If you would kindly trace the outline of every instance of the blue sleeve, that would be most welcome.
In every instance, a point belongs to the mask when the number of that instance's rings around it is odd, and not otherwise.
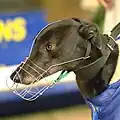
[[[108,87],[103,93],[98,96],[97,96],[94,98],[90,99],[86,99],[86,101],[90,107],[90,108],[92,112],[92,120],[116,120],[120,119],[120,80],[116,82],[108,86]]]

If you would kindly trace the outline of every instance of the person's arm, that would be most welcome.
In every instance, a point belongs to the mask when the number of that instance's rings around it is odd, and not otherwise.
[[[105,9],[111,9],[113,5],[113,0],[96,0],[102,5],[103,5]]]

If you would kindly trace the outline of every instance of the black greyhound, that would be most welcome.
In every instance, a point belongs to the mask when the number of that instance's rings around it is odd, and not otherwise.
[[[119,81],[120,75],[115,71],[120,70],[120,66],[118,62],[120,61],[119,54],[119,44],[113,40],[119,35],[120,27],[120,23],[115,27],[111,33],[111,36],[106,35],[100,33],[98,28],[93,24],[74,18],[71,19],[61,20],[50,24],[43,29],[36,37],[31,51],[29,57],[22,63],[20,65],[10,76],[13,81],[18,83],[27,84],[33,83],[47,76],[62,70],[67,72],[73,71],[76,75],[76,80],[81,92],[83,95],[87,103],[92,107],[93,117],[94,120],[118,120],[120,117],[120,106],[119,102],[120,96],[120,83]]]
[[[11,77],[12,80],[14,77],[14,81],[18,83],[22,82],[22,84],[29,84],[34,81],[33,77],[28,74],[28,72],[34,76],[34,77],[38,77],[38,72],[35,71],[38,71],[42,74],[41,78],[43,78],[47,76],[57,72],[61,70],[73,71],[76,75],[76,80],[79,87],[82,93],[87,97],[93,97],[98,95],[104,91],[107,87],[107,86],[110,82],[115,70],[117,62],[119,52],[117,43],[110,37],[108,35],[104,35],[99,32],[99,30],[96,25],[74,18],[71,19],[61,20],[50,24],[46,27],[39,33],[35,39],[30,55],[21,69],[19,68],[23,65],[22,64],[14,71],[10,77]],[[73,59],[73,62],[69,62],[65,64],[60,65],[53,67],[46,72],[43,72],[46,70],[52,65],[58,64],[64,62],[69,61]],[[33,66],[32,62],[34,63],[42,69],[38,69],[34,64]],[[18,70],[19,72],[19,76],[15,75]],[[30,69],[30,66],[37,70]],[[20,75],[21,81],[19,78]],[[74,60],[77,59],[79,60]]]

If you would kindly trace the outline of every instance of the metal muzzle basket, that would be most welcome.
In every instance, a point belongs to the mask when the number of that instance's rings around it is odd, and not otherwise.
[[[64,71],[66,70],[60,71],[57,73],[53,75],[49,75],[48,71],[52,68],[58,66],[63,65],[69,63],[71,63],[75,61],[87,59],[89,58],[89,56],[87,57],[82,57],[68,61],[57,64],[51,66],[46,70],[45,70],[42,68],[38,66],[27,58],[20,66],[18,72],[17,70],[15,76],[14,74],[13,82],[16,76],[20,78],[21,83],[12,82],[10,85],[10,81],[9,78],[7,78],[6,83],[8,87],[11,91],[25,100],[30,101],[32,101],[36,99],[40,96],[43,95],[44,92],[53,87],[62,79],[69,74],[70,71]],[[38,75],[39,76],[35,78],[32,74],[30,74],[27,70],[23,69],[23,66],[28,62],[25,62],[29,60],[34,66],[35,66],[43,71],[43,73]],[[27,85],[23,85],[22,82],[21,78],[19,74],[19,73],[22,69],[24,71],[28,74],[32,76],[34,80],[31,84]],[[34,67],[29,66],[30,68],[31,69],[32,69],[37,72],[39,72],[35,70],[37,69],[32,68]],[[47,77],[43,78],[44,74],[46,74],[49,76]]]

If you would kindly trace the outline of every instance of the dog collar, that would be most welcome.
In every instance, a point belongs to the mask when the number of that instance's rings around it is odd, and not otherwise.
[[[80,75],[81,82],[82,81],[87,82],[89,80],[95,77],[100,70],[105,64],[112,51],[113,51],[115,46],[116,46],[116,44],[115,40],[111,37],[109,37],[106,35],[104,36],[108,37],[108,42],[107,40],[106,43],[106,45],[105,45],[107,48],[107,50],[105,50],[101,48],[100,50],[102,54],[102,56],[93,62],[89,64],[82,67],[78,67],[80,66],[78,64],[74,71],[79,73]],[[89,43],[90,44],[92,44],[88,42],[88,47],[86,51],[90,51],[85,54],[89,55],[87,54],[91,52],[91,51]]]

